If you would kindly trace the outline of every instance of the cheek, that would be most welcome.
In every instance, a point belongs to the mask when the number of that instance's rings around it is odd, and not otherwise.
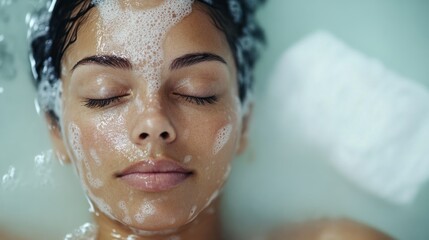
[[[214,144],[212,152],[215,155],[217,155],[224,147],[229,141],[231,136],[232,128],[233,130],[233,125],[230,123],[229,123],[223,127],[216,132]]]
[[[92,124],[95,128],[91,136],[96,146],[103,148],[103,152],[113,154],[113,153],[120,154],[123,159],[127,159],[129,162],[133,162],[143,158],[147,157],[149,151],[151,147],[149,143],[145,148],[141,149],[137,147],[131,142],[130,138],[130,134],[127,129],[125,120],[128,113],[128,107],[126,107],[120,111],[117,110],[105,113],[92,119]]]
[[[197,155],[196,163],[201,172],[202,179],[201,183],[212,187],[206,189],[212,191],[218,190],[222,186],[229,174],[230,170],[230,164],[235,155],[239,140],[239,134],[241,127],[237,111],[231,111],[227,112],[222,112],[206,122],[210,125],[200,130],[198,141],[194,144],[199,147],[199,151],[200,155]],[[214,194],[217,195],[216,191]]]
[[[97,168],[101,166],[101,161],[97,153],[94,149],[88,150],[82,146],[85,146],[82,141],[84,138],[82,134],[81,128],[76,124],[72,122],[64,126],[67,128],[68,151],[69,151],[73,161],[77,171],[81,178],[82,182],[86,188],[90,187],[95,189],[99,189],[103,186],[103,182],[97,177],[93,174],[99,172]]]
[[[111,162],[106,162],[106,154],[102,151],[106,150],[106,146],[101,145],[94,140],[93,135],[94,128],[89,125],[80,124],[72,121],[68,122],[66,120],[64,125],[65,129],[64,134],[67,140],[67,147],[70,155],[81,181],[84,191],[99,210],[111,218],[114,219],[113,213],[117,207],[123,207],[123,205],[114,206],[112,203],[111,199],[103,197],[110,196],[107,192],[111,187],[109,180],[112,176],[113,171]],[[125,217],[124,220],[128,221],[129,219]],[[123,209],[124,213],[127,209]]]

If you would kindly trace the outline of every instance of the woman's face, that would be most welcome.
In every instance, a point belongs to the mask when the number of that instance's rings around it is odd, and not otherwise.
[[[63,85],[61,125],[62,133],[57,143],[62,145],[76,168],[83,185],[91,201],[103,214],[133,228],[150,231],[176,228],[187,224],[211,204],[218,194],[228,176],[231,161],[242,146],[242,119],[236,80],[236,71],[233,56],[223,33],[216,28],[202,6],[193,3],[192,12],[187,11],[186,1],[148,1],[148,5],[135,1],[123,1],[120,5],[111,4],[94,9],[79,30],[77,40],[67,51],[62,60],[62,77]]]

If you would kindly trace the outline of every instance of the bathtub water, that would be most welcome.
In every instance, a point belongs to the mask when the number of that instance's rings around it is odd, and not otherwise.
[[[237,234],[246,229],[263,229],[281,221],[298,220],[325,216],[353,218],[378,228],[399,239],[429,239],[429,184],[425,183],[414,198],[408,203],[394,203],[369,192],[346,177],[330,164],[329,156],[321,148],[275,120],[282,116],[280,103],[267,98],[272,72],[283,52],[290,46],[317,29],[326,29],[358,51],[382,61],[387,68],[418,83],[423,88],[429,89],[429,70],[427,66],[429,59],[429,30],[426,25],[429,20],[429,2],[415,0],[411,1],[371,0],[356,1],[326,0],[322,1],[270,0],[258,16],[266,30],[270,45],[257,68],[255,94],[256,104],[249,148],[234,164],[228,185],[225,190],[224,215],[226,229]],[[27,11],[44,1],[0,0],[0,43],[0,231],[16,232],[31,239],[60,239],[89,220],[88,205],[71,166],[62,166],[52,154],[43,116],[37,114],[34,101],[35,92],[31,82],[27,58],[25,16]]]

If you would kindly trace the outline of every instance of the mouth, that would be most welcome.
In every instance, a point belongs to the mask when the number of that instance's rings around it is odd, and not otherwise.
[[[181,166],[177,162],[166,159],[160,159],[158,160],[146,160],[138,162],[128,167],[116,175],[116,177],[124,182],[131,187],[135,189],[147,192],[160,192],[169,190],[179,185],[191,176],[192,176],[194,172]]]

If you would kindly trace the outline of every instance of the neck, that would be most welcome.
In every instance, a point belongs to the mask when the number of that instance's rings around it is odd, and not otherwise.
[[[221,239],[221,229],[219,209],[220,203],[220,197],[211,204],[211,205],[201,212],[197,218],[191,222],[180,228],[177,231],[166,234],[155,234],[148,236],[137,236],[131,229],[119,222],[111,219],[99,211],[100,215],[96,216],[94,215],[95,222],[98,226],[97,240],[117,239],[150,240],[173,239],[183,240],[194,239],[216,240]],[[133,236],[135,238],[126,238],[129,236]]]

